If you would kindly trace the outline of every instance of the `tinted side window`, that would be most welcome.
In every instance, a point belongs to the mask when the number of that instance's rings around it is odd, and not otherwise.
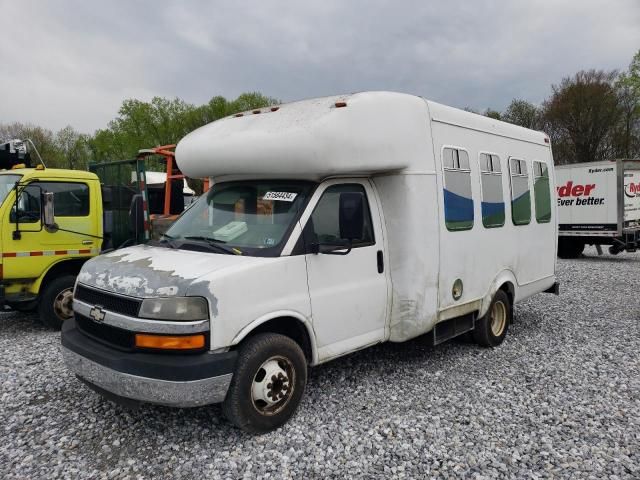
[[[531,217],[531,203],[528,179],[528,173],[526,161],[518,159],[510,158],[511,194],[512,220],[514,225],[525,225],[530,223]]]
[[[445,223],[448,230],[453,231],[467,230],[473,228],[474,218],[474,211],[471,187],[471,174],[468,155],[466,151],[460,149],[450,148],[443,148],[443,155],[444,181],[444,203]]]
[[[551,221],[551,199],[549,177],[548,167],[545,163],[537,161],[533,161],[534,185],[534,196],[536,220],[539,223],[547,223]]]
[[[499,227],[503,226],[505,221],[505,208],[503,196],[503,190],[501,166],[499,157],[492,154],[480,153],[480,167],[482,190],[482,201],[481,205],[483,225],[488,228]]]
[[[41,220],[41,190],[36,185],[32,184],[25,187],[21,191],[18,200],[18,221],[21,223],[35,223]],[[15,205],[11,212],[10,221],[16,222]]]
[[[340,235],[339,218],[339,208],[340,194],[349,192],[362,193],[365,199],[364,206],[364,220],[363,239],[354,241],[353,248],[373,245],[375,241],[368,201],[364,187],[359,184],[342,184],[332,186],[326,189],[315,208],[305,228],[305,238],[307,242],[314,243],[329,243],[343,240]]]
[[[54,200],[55,216],[65,217],[66,216],[85,216],[89,215],[90,208],[89,197],[89,189],[87,185],[83,183],[67,182],[43,182],[37,184],[42,188],[43,192],[54,192]]]

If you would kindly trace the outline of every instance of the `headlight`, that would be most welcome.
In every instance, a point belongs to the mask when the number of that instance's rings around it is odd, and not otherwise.
[[[192,321],[208,319],[208,307],[206,299],[202,297],[176,297],[172,298],[154,298],[144,299],[140,311],[139,316],[145,318],[163,320]]]

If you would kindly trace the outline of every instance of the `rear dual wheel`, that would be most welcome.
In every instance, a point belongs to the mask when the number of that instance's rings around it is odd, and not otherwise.
[[[508,295],[502,290],[498,290],[495,295],[486,314],[476,322],[476,326],[472,333],[474,341],[481,346],[490,347],[496,347],[502,343],[506,335],[512,319],[512,312],[511,303]]]
[[[223,407],[223,413],[229,421],[246,431],[253,433],[264,433],[283,425],[295,412],[303,395],[307,377],[307,365],[303,351],[297,343],[288,337],[279,334],[263,333],[251,338],[244,343],[240,349],[236,368]]]

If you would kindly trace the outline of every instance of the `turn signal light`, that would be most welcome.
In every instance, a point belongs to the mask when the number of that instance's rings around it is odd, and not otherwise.
[[[173,350],[188,350],[205,348],[205,336],[201,334],[197,335],[183,336],[172,336],[143,334],[135,334],[135,347]]]
[[[337,101],[339,102],[335,102],[335,107],[338,108],[346,107],[347,105],[347,103],[343,101]]]

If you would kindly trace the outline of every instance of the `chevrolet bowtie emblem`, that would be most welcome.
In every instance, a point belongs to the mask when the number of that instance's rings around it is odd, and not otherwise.
[[[96,305],[90,310],[89,315],[93,320],[99,323],[101,323],[104,319],[106,314],[105,313],[101,306]]]

